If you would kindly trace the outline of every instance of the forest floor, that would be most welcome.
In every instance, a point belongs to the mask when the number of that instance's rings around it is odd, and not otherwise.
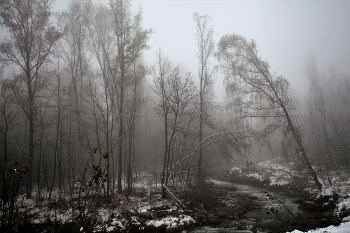
[[[124,194],[116,196],[108,205],[101,199],[96,206],[90,205],[90,200],[81,198],[81,202],[87,201],[83,211],[79,211],[76,195],[71,201],[68,195],[63,195],[59,200],[57,191],[53,193],[51,200],[39,201],[35,199],[35,192],[32,199],[26,199],[24,194],[18,196],[17,205],[11,220],[15,220],[19,224],[13,228],[0,227],[0,232],[46,232],[167,232],[175,232],[193,229],[198,226],[219,224],[223,219],[236,220],[243,217],[246,212],[261,208],[254,202],[255,197],[240,194],[233,188],[218,188],[209,182],[189,187],[182,185],[173,186],[169,185],[166,198],[162,198],[160,187],[155,185],[152,176],[148,174],[143,174],[134,185],[132,194],[128,197]],[[9,212],[0,213],[0,220],[5,215],[5,220],[9,220]]]
[[[19,195],[17,202],[18,207],[14,215],[21,224],[15,229],[19,232],[157,232],[175,232],[194,229],[199,226],[214,226],[225,219],[233,221],[244,218],[245,213],[262,208],[256,202],[256,197],[238,192],[233,188],[217,187],[210,182],[206,182],[200,185],[195,185],[189,188],[183,185],[169,186],[167,198],[162,198],[159,187],[154,182],[154,176],[147,174],[142,174],[134,185],[132,194],[128,197],[124,195],[117,195],[110,203],[106,204],[102,197],[96,206],[86,206],[83,212],[77,208],[77,200],[70,201],[69,195],[62,194],[65,198],[58,199],[58,192],[54,192],[51,200],[39,201],[35,199],[25,199],[25,195]],[[268,161],[255,165],[248,172],[238,168],[228,169],[224,167],[210,175],[222,180],[228,180],[234,182],[243,182],[247,184],[268,187],[274,190],[282,190],[288,195],[302,197],[305,201],[312,196],[317,200],[324,197],[328,197],[327,204],[337,195],[336,200],[326,213],[333,212],[328,220],[327,226],[331,224],[332,218],[340,226],[324,228],[312,232],[349,232],[341,229],[350,229],[350,218],[346,217],[350,211],[350,188],[348,180],[334,179],[333,186],[325,188],[321,193],[316,189],[310,180],[306,179],[303,175],[277,162]],[[2,228],[0,232],[5,232],[9,229]],[[325,203],[319,203],[321,210]],[[248,230],[243,227],[236,230]],[[1,211],[0,218],[5,214]]]

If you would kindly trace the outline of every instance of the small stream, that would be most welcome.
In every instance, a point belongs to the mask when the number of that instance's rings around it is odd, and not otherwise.
[[[237,189],[237,192],[257,197],[256,203],[260,206],[260,210],[254,210],[246,213],[243,218],[236,220],[225,219],[219,224],[214,227],[205,226],[197,228],[192,232],[198,233],[211,232],[215,233],[234,232],[238,233],[249,232],[287,232],[285,225],[288,225],[290,231],[298,228],[297,225],[293,224],[295,222],[292,216],[284,209],[279,209],[279,205],[276,200],[269,200],[265,197],[263,195],[265,191],[264,188],[255,187],[246,185],[227,182],[212,179],[211,182],[212,182],[219,187],[221,186],[227,188]],[[296,216],[297,212],[301,215],[303,219],[311,222],[315,219],[319,219],[320,212],[306,212],[299,209],[297,204],[293,203],[298,200],[298,198],[288,196],[281,192],[269,192],[276,198],[286,205],[291,212]],[[284,224],[280,221],[272,214],[267,215],[267,207],[278,209],[278,216],[287,224]]]

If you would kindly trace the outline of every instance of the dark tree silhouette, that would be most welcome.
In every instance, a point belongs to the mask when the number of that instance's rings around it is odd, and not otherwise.
[[[43,66],[48,60],[54,43],[59,39],[61,34],[50,23],[51,12],[50,0],[2,0],[0,3],[0,14],[1,22],[9,31],[10,37],[5,39],[0,45],[0,53],[4,55],[5,59],[8,63],[12,63],[20,67],[21,75],[17,76],[17,81],[14,82],[13,89],[16,97],[26,115],[29,122],[28,133],[28,161],[29,173],[26,188],[27,199],[31,197],[33,170],[34,142],[34,119],[37,113],[35,101],[36,94],[45,86],[41,72]],[[24,83],[25,91],[23,89],[21,83]]]

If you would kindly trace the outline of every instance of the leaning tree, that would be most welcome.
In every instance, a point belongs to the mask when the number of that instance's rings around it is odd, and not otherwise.
[[[268,63],[260,59],[254,40],[250,41],[239,35],[234,34],[222,36],[218,44],[218,50],[216,55],[220,63],[219,68],[223,69],[227,86],[227,90],[235,94],[235,103],[239,105],[241,113],[247,117],[259,117],[270,122],[264,130],[264,135],[268,134],[278,129],[282,129],[285,135],[290,134],[292,135],[301,154],[304,160],[309,172],[318,188],[321,190],[322,186],[310,162],[305,150],[300,132],[297,126],[295,118],[293,115],[294,109],[294,105],[289,90],[289,83],[283,76],[276,76],[270,73]]]

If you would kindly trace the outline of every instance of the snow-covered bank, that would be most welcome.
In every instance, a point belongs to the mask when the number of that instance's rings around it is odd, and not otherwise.
[[[255,184],[284,192],[288,194],[292,194],[307,193],[315,203],[311,203],[313,207],[317,205],[323,217],[329,214],[333,215],[332,219],[326,219],[322,217],[322,225],[334,224],[338,225],[339,221],[341,222],[339,226],[332,225],[327,227],[308,231],[306,232],[350,232],[350,218],[346,216],[350,215],[350,181],[342,176],[337,176],[331,177],[331,182],[327,183],[323,182],[323,190],[321,191],[317,190],[313,182],[310,178],[305,178],[309,176],[296,169],[292,164],[285,165],[272,161],[265,161],[251,166],[250,169],[235,167],[231,169],[230,174],[233,180],[246,180]],[[302,232],[297,230],[296,230],[292,232]],[[333,184],[330,187],[329,183]],[[293,190],[290,193],[289,190]]]
[[[312,230],[306,231],[308,233],[349,233],[350,231],[350,222],[343,222],[338,226],[329,226],[324,228],[320,228]],[[302,233],[302,231],[296,230],[295,230],[291,232],[294,233]],[[346,218],[346,220],[350,220],[350,219]],[[344,219],[342,220],[344,221]]]
[[[135,186],[134,191],[130,196],[122,195],[116,195],[109,203],[105,202],[102,194],[94,196],[96,202],[92,202],[93,198],[87,199],[86,205],[82,205],[84,196],[71,198],[69,195],[62,195],[58,199],[58,190],[53,190],[52,200],[37,201],[35,192],[31,199],[26,199],[24,194],[17,196],[17,200],[14,207],[13,218],[9,211],[5,212],[0,211],[0,232],[166,232],[181,231],[193,227],[196,222],[190,215],[191,211],[185,210],[179,205],[178,201],[170,197],[164,199],[159,192],[153,187],[153,183],[149,184],[144,184],[147,180],[148,176],[145,175]],[[22,221],[14,222],[8,222],[13,219],[19,219]]]

